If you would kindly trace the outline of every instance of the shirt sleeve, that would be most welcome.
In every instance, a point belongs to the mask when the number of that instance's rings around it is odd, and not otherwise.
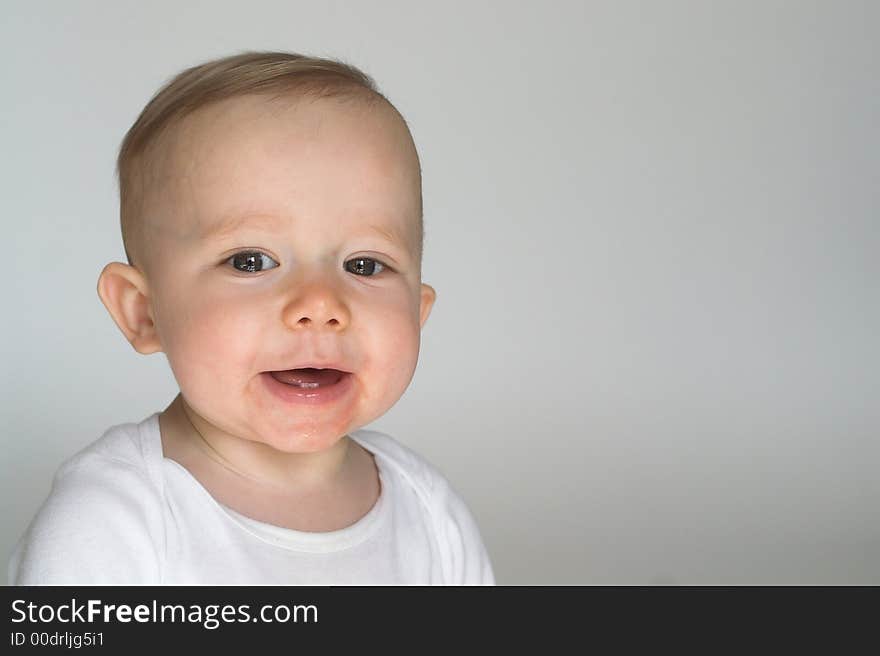
[[[492,565],[475,520],[467,505],[440,470],[411,449],[401,444],[386,434],[376,431],[362,430],[358,432],[359,438],[368,440],[370,451],[381,454],[388,466],[393,466],[410,485],[422,502],[437,541],[437,549],[443,585],[495,585]]]
[[[164,534],[158,494],[146,474],[131,463],[104,457],[90,457],[63,464],[54,478],[51,492],[17,545],[9,562],[8,579],[10,585],[139,585],[160,583],[162,556],[164,552]]]
[[[442,475],[438,475],[434,485],[435,510],[439,524],[438,529],[445,544],[445,550],[448,561],[446,565],[448,583],[454,585],[495,585],[494,573],[488,553],[482,539],[475,519],[463,500]]]

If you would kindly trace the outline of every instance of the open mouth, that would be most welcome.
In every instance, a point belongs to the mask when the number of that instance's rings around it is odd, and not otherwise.
[[[326,369],[305,368],[282,371],[278,371],[268,372],[274,379],[283,384],[304,389],[316,389],[336,385],[348,372],[330,368]]]
[[[353,373],[333,368],[313,368],[309,367],[278,371],[267,371],[260,375],[267,391],[275,397],[285,403],[313,405],[325,405],[351,399],[357,388]]]

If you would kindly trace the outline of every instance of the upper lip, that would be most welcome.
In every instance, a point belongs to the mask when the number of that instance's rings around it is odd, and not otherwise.
[[[291,366],[285,366],[284,368],[273,370],[271,371],[286,371],[294,369],[314,368],[315,369],[335,369],[347,373],[351,373],[350,369],[341,363],[332,361],[323,361],[314,360],[310,361],[295,363]]]

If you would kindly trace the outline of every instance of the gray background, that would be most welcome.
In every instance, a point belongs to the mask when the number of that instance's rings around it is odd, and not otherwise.
[[[0,24],[4,298],[1,552],[6,557],[47,494],[56,466],[114,424],[140,420],[169,403],[177,389],[164,355],[140,356],[128,345],[99,301],[94,287],[103,264],[123,257],[113,165],[119,141],[149,98],[172,74],[207,59],[252,49],[280,49],[345,59],[371,74],[408,120],[423,162],[426,234],[424,280],[438,289],[438,301],[425,328],[419,369],[402,401],[371,427],[389,432],[438,464],[469,503],[480,525],[500,583],[880,583],[878,306],[880,174],[880,2],[225,2],[138,2],[3,2]]]

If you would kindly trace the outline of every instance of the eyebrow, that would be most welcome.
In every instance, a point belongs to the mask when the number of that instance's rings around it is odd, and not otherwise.
[[[201,239],[218,239],[230,235],[245,226],[251,229],[266,231],[278,230],[287,226],[288,222],[275,215],[262,215],[242,216],[234,215],[202,231]],[[396,227],[386,227],[370,224],[364,232],[368,231],[408,251],[407,241]]]
[[[267,231],[283,227],[286,222],[275,216],[271,215],[240,216],[234,215],[211,226],[201,232],[202,239],[217,238],[229,235],[245,225],[249,228]]]
[[[406,240],[400,232],[395,227],[387,228],[371,224],[368,229],[373,233],[381,237],[389,242],[397,245],[407,251],[407,245]]]

